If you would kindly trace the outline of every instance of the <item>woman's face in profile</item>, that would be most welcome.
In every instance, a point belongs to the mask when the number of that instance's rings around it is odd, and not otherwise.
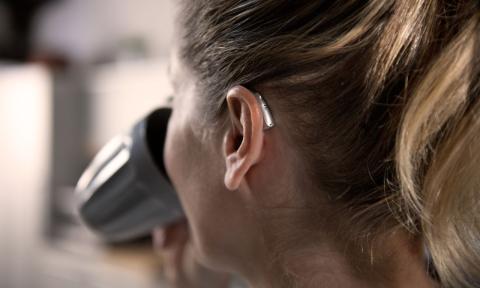
[[[225,166],[225,159],[223,151],[223,132],[214,129],[208,123],[204,123],[202,112],[199,104],[202,100],[196,89],[196,80],[187,66],[183,64],[177,53],[173,52],[170,63],[170,77],[174,89],[173,110],[169,123],[164,153],[166,169],[183,205],[189,224],[194,250],[203,262],[219,267],[225,267],[226,263],[233,263],[238,262],[242,255],[243,247],[248,246],[252,222],[241,195],[227,189],[224,184]]]

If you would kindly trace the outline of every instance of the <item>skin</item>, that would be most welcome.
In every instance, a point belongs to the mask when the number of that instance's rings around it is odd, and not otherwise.
[[[165,274],[173,287],[228,287],[231,274],[235,273],[246,279],[251,287],[291,287],[287,279],[279,276],[287,272],[299,283],[299,287],[436,287],[424,271],[420,248],[400,233],[392,234],[377,254],[385,256],[389,250],[388,272],[385,277],[359,277],[354,273],[351,263],[325,228],[319,228],[315,233],[302,231],[299,224],[306,215],[307,194],[321,192],[313,191],[300,171],[303,167],[294,145],[288,141],[288,130],[284,128],[282,115],[275,114],[275,101],[269,101],[275,118],[276,126],[268,130],[263,130],[263,118],[261,109],[254,94],[242,86],[234,86],[227,92],[228,115],[223,129],[214,129],[202,120],[202,112],[198,109],[201,98],[195,89],[196,77],[174,52],[171,62],[171,75],[175,92],[172,115],[169,124],[164,155],[167,171],[178,193],[188,220],[165,228],[158,228],[153,233],[155,245],[165,262]],[[325,219],[326,223],[335,219]]]

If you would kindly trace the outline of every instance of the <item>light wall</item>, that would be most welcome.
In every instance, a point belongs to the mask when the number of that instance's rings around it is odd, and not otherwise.
[[[120,133],[127,133],[133,126],[138,121],[152,111],[160,106],[165,106],[168,98],[172,91],[167,75],[167,71],[168,59],[164,58],[153,61],[138,61],[105,65],[97,68],[92,71],[92,76],[89,83],[90,95],[90,116],[88,120],[89,142],[89,148],[93,150],[97,150],[113,137]]]
[[[14,288],[35,287],[34,281],[36,268],[39,264],[37,254],[43,238],[42,233],[47,198],[50,173],[50,168],[49,164],[51,155],[50,147],[51,129],[51,81],[48,73],[40,67],[31,66],[0,67],[0,256],[0,288]]]
[[[92,61],[109,53],[115,52],[125,41],[142,38],[150,56],[157,57],[168,55],[174,33],[174,20],[176,8],[175,0],[63,0],[53,2],[39,13],[34,28],[34,43],[36,51],[43,51],[56,52],[76,61],[85,62]]]

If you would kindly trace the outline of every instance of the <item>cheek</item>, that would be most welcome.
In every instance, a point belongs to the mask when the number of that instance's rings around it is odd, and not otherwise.
[[[167,134],[164,155],[166,168],[178,194],[191,227],[194,246],[197,254],[207,263],[218,263],[217,258],[227,250],[226,246],[231,244],[228,235],[232,234],[232,225],[231,216],[241,214],[236,211],[239,202],[232,199],[232,193],[228,193],[223,184],[222,163],[217,154],[206,148],[207,143],[202,143],[200,139],[195,136],[192,130],[187,127],[190,125],[183,125],[172,115]],[[242,225],[234,225],[240,227]]]
[[[203,199],[209,198],[216,192],[206,188],[215,180],[211,173],[214,168],[208,166],[210,157],[204,148],[204,144],[195,136],[187,121],[177,118],[172,114],[168,129],[166,141],[164,155],[166,170],[178,194],[183,206],[188,219],[192,225],[209,215],[205,210],[206,206]]]
[[[186,164],[190,155],[188,141],[183,132],[184,129],[178,124],[175,118],[175,113],[173,113],[169,121],[164,152],[164,158],[166,170],[178,193],[182,196],[181,194],[183,183],[182,179],[186,179],[190,173],[190,167]]]

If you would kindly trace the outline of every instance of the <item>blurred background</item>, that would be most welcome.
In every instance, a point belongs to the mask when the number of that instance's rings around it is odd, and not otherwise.
[[[134,122],[165,101],[171,90],[165,75],[172,38],[175,6],[171,0],[0,0],[0,230],[0,288],[113,287],[165,287],[162,281],[160,260],[152,251],[149,238],[114,246],[106,245],[80,226],[74,214],[73,189],[81,173],[96,152],[114,135],[128,130]]]

